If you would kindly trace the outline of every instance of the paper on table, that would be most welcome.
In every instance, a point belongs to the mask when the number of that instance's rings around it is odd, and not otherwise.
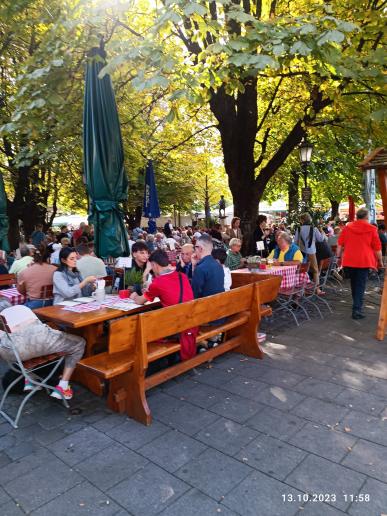
[[[76,298],[74,300],[75,303],[87,303],[95,301],[95,298],[90,296],[88,297],[84,296],[86,297],[82,297]]]
[[[56,304],[60,306],[64,306],[71,307],[76,306],[80,303],[73,301],[66,301],[66,300]]]

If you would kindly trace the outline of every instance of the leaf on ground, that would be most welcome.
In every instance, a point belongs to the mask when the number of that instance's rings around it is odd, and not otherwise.
[[[344,431],[348,433],[349,432],[351,432],[351,428],[349,427],[344,427]]]

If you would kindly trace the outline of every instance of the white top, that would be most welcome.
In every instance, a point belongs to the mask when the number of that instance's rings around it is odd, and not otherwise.
[[[232,279],[231,272],[229,268],[223,265],[224,275],[224,289],[225,291],[229,291],[231,289]]]
[[[29,324],[33,323],[38,320],[38,318],[31,309],[23,305],[17,305],[5,309],[0,313],[5,319],[8,326],[11,332],[20,331],[26,328]]]

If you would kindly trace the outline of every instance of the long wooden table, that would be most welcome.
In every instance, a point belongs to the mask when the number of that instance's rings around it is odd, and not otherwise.
[[[82,336],[86,341],[86,345],[84,357],[88,357],[94,354],[96,345],[103,332],[103,323],[110,320],[125,316],[130,316],[135,314],[152,310],[161,306],[159,302],[154,302],[133,309],[129,311],[123,311],[118,309],[103,307],[93,311],[80,313],[70,311],[65,309],[59,305],[43,307],[33,311],[42,321],[54,323],[61,327],[65,327],[67,331]],[[94,375],[90,375],[83,370],[76,368],[71,379],[77,383],[81,383],[96,394],[102,395],[103,385]]]

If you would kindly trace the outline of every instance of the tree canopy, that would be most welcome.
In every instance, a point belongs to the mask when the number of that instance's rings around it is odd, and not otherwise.
[[[248,1],[230,0],[210,1],[166,0],[156,3],[145,0],[126,2],[101,2],[89,0],[52,0],[49,5],[42,0],[4,0],[0,8],[0,63],[2,90],[0,106],[0,162],[9,196],[11,225],[21,218],[28,230],[37,221],[47,221],[47,206],[72,209],[88,207],[82,177],[82,148],[81,144],[84,68],[87,52],[103,40],[108,56],[108,64],[103,71],[112,75],[120,117],[130,190],[127,208],[132,214],[142,202],[142,173],[147,157],[154,158],[162,210],[202,209],[204,175],[208,174],[215,187],[212,202],[222,193],[229,197],[225,172],[237,215],[241,217],[247,231],[251,230],[261,197],[273,198],[286,192],[289,177],[297,167],[296,148],[306,134],[315,142],[316,163],[311,174],[316,196],[330,200],[350,194],[359,195],[360,183],[354,169],[360,153],[383,142],[385,123],[383,64],[385,57],[383,45],[384,4],[382,0],[315,1],[297,0]]]

